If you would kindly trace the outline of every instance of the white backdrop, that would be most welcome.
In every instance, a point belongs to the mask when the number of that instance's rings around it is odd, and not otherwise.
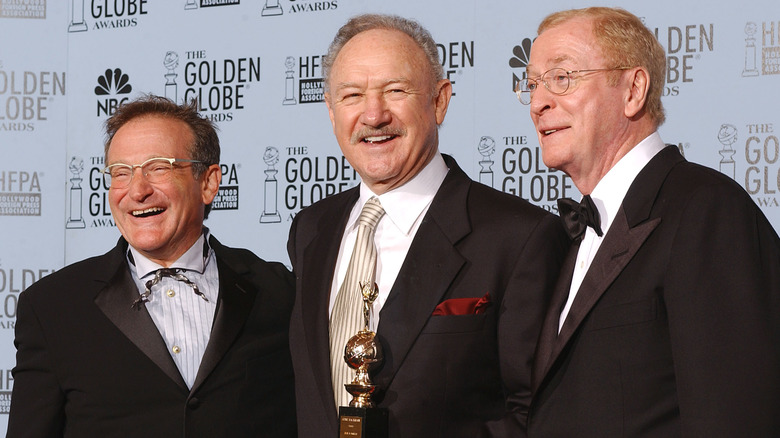
[[[264,258],[288,263],[285,247],[289,223],[299,210],[324,196],[356,185],[358,177],[339,152],[322,98],[321,60],[335,31],[352,15],[365,12],[390,12],[420,20],[437,39],[444,68],[454,85],[454,94],[441,134],[440,150],[453,155],[473,178],[552,210],[558,197],[579,195],[568,176],[544,168],[528,110],[512,94],[513,83],[521,77],[538,21],[553,10],[592,5],[581,1],[559,1],[554,5],[503,0],[473,1],[261,0],[0,0],[0,430],[5,430],[13,380],[10,371],[15,362],[13,335],[18,294],[33,282],[73,262],[108,251],[118,238],[98,171],[103,167],[102,123],[122,101],[149,92],[178,100],[200,96],[204,113],[219,123],[222,148],[223,182],[218,202],[206,223],[224,244],[250,248]],[[637,5],[626,0],[602,5],[622,5],[642,18],[666,48],[669,64],[664,101],[668,117],[660,132],[665,142],[677,144],[687,159],[721,170],[743,185],[778,230],[780,221],[780,8],[776,0],[710,3],[707,8],[673,0]]]

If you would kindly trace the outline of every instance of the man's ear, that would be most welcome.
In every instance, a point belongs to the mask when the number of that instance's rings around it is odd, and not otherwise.
[[[202,178],[201,184],[202,198],[204,205],[208,205],[212,202],[218,191],[221,181],[221,170],[219,164],[211,164],[201,176]]]
[[[434,100],[436,120],[437,125],[442,124],[444,120],[452,94],[452,83],[447,79],[442,79],[437,82],[435,90]]]
[[[625,96],[625,117],[632,118],[638,114],[644,109],[650,84],[649,71],[643,67],[636,67],[627,71],[628,77],[628,87]]]

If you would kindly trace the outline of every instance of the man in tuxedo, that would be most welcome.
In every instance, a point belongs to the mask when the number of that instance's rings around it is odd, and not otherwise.
[[[582,203],[560,201],[559,211],[574,239],[542,328],[533,374],[534,394],[530,409],[528,435],[539,437],[769,437],[780,432],[780,240],[767,219],[738,184],[716,171],[686,161],[675,146],[665,146],[656,129],[665,121],[661,101],[666,67],[664,49],[637,17],[621,9],[592,8],[554,13],[540,24],[527,69],[528,79],[517,86],[519,100],[530,104],[530,113],[537,130],[545,165],[566,171],[583,195]]]
[[[323,62],[327,105],[334,132],[343,153],[361,177],[360,186],[318,202],[298,213],[291,227],[288,249],[297,279],[296,298],[291,325],[291,346],[295,371],[299,434],[303,436],[336,436],[339,429],[338,406],[347,406],[351,398],[343,387],[355,374],[344,363],[344,345],[364,324],[360,314],[355,328],[342,329],[349,319],[343,313],[358,310],[362,303],[357,285],[342,287],[357,255],[365,208],[370,203],[374,221],[370,278],[361,283],[378,288],[378,296],[371,306],[370,326],[385,353],[383,362],[371,370],[371,379],[377,388],[372,400],[389,411],[389,437],[442,437],[517,436],[523,432],[530,393],[530,368],[544,308],[569,241],[555,217],[523,200],[471,181],[451,157],[438,153],[438,125],[443,122],[452,92],[451,83],[444,79],[434,39],[416,22],[392,15],[364,15],[351,18],[338,32]],[[352,305],[341,305],[343,297],[353,297]]]
[[[219,141],[213,123],[198,115],[196,102],[181,106],[161,97],[147,96],[122,106],[106,121],[105,174],[111,212],[122,236],[115,248],[103,255],[78,262],[40,280],[20,295],[16,328],[17,364],[13,371],[15,381],[7,437],[295,437],[294,392],[288,341],[289,317],[293,300],[293,277],[282,264],[264,262],[248,250],[228,248],[215,239],[202,224],[221,182]]]

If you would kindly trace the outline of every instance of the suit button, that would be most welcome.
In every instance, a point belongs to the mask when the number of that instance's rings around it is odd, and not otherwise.
[[[197,398],[192,398],[188,400],[187,404],[188,408],[192,409],[193,410],[197,409],[200,405],[201,403],[199,399]]]

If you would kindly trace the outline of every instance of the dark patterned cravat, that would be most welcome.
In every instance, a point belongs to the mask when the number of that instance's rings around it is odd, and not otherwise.
[[[176,280],[183,282],[193,288],[194,293],[207,302],[209,301],[205,295],[199,289],[197,285],[184,275],[181,273],[182,269],[170,268],[162,268],[155,271],[154,277],[145,283],[145,290],[138,299],[133,302],[132,307],[137,308],[143,303],[148,302],[152,286],[160,282],[163,277],[170,277]]]

